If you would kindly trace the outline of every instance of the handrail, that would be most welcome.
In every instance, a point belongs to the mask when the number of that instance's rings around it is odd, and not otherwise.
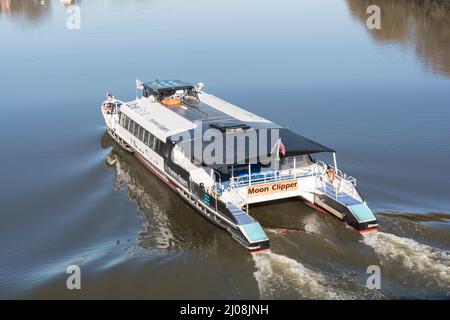
[[[294,178],[294,174],[290,172],[292,170],[278,170],[280,171],[275,171],[256,173],[250,175],[246,175],[235,177],[230,178],[230,184],[235,185],[245,185],[250,182],[252,183],[267,182],[275,180],[276,181],[281,180],[287,178]]]
[[[322,167],[326,170],[328,166],[334,169],[336,174],[336,177],[343,179],[350,182],[355,186],[356,186],[356,178],[355,178],[352,176],[348,176],[340,170],[339,169],[335,169],[332,165],[328,165],[323,162],[319,160],[319,161],[316,162],[318,165]]]
[[[359,198],[363,200],[362,196],[359,193],[356,188],[356,179],[351,176],[347,176],[339,170],[337,170],[335,175],[334,182],[328,182],[322,179],[321,178],[322,186],[321,186],[325,191],[326,185],[331,186],[334,192],[335,197],[337,198],[339,193],[342,192],[346,193],[354,198]],[[326,174],[327,165],[319,160],[318,164],[318,168],[322,169],[322,176]],[[317,187],[317,179],[316,181],[316,189]],[[334,167],[330,166],[331,167],[334,169]]]
[[[247,200],[241,195],[239,190],[237,186],[233,185],[230,184],[230,188],[226,189],[229,191],[233,193],[243,205],[240,207],[248,214],[249,212],[249,208]],[[219,186],[222,191],[224,186],[221,183]]]
[[[328,166],[323,161],[319,161],[306,166],[296,167],[294,172],[293,167],[275,171],[262,172],[233,177],[230,178],[229,184],[229,188],[237,188],[251,184],[259,184],[298,178],[302,176],[316,176],[317,178],[321,177],[322,182],[321,186],[322,190],[327,182],[332,188],[336,198],[340,192],[344,192],[353,197],[357,196],[362,199],[356,189],[356,180],[353,176],[348,176],[337,169],[333,182],[328,182],[323,179],[326,175]],[[316,181],[316,190],[319,186]],[[331,165],[330,167],[334,169]]]
[[[260,172],[249,175],[248,174],[240,176],[232,177],[230,179],[230,185],[240,186],[249,184],[249,182],[258,184],[263,183],[275,181],[279,181],[289,179],[293,179],[301,177],[301,176],[319,174],[318,170],[314,167],[317,165],[313,163],[307,166],[303,166],[294,168],[286,168],[281,170],[264,172]]]

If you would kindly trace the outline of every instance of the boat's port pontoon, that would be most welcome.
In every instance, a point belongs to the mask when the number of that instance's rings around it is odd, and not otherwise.
[[[266,249],[270,246],[269,240],[261,225],[248,213],[251,204],[289,198],[300,197],[308,203],[332,214],[361,232],[377,229],[377,220],[356,188],[356,180],[338,170],[334,150],[308,139],[270,121],[237,107],[203,91],[203,85],[193,86],[183,81],[169,80],[142,84],[143,96],[129,102],[118,101],[110,94],[101,109],[110,135],[126,150],[135,154],[140,161],[177,193],[191,206],[210,221],[226,230],[242,245],[252,251]],[[334,164],[326,164],[311,157],[318,153],[332,153]]]

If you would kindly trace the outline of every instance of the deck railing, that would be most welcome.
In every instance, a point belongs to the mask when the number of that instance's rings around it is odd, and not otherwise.
[[[331,168],[335,169],[335,175],[334,179],[331,183],[327,176],[327,165],[321,161],[316,162],[296,167],[285,167],[280,170],[254,173],[250,174],[231,177],[229,182],[222,183],[223,189],[244,187],[261,184],[286,180],[304,178],[314,176],[316,177],[315,188],[317,190],[325,193],[327,188],[331,189],[336,199],[340,193],[345,193],[356,199],[363,200],[356,189],[356,178],[347,175],[340,170],[330,166]]]
[[[348,195],[357,200],[363,201],[363,199],[359,193],[356,188],[356,180],[355,178],[344,173],[342,171],[331,166],[329,166],[335,170],[335,175],[334,179],[331,183],[327,176],[327,171],[328,165],[322,162],[323,161],[318,161],[315,166],[316,174],[316,187],[325,193],[327,189],[331,191],[335,198],[338,199],[339,194],[344,193]]]
[[[231,177],[229,183],[230,187],[232,186],[237,187],[241,187],[280,181],[298,178],[309,176],[312,176],[315,172],[314,168],[315,164],[311,162],[311,164],[305,166],[286,168],[279,170],[261,172]]]

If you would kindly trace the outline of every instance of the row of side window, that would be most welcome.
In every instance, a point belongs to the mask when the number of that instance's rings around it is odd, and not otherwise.
[[[158,154],[162,154],[165,146],[165,143],[160,140],[155,136],[127,116],[123,113],[121,113],[119,123],[124,128],[145,144],[154,151],[158,153]]]

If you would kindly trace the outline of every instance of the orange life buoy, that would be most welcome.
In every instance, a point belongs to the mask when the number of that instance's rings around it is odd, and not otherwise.
[[[166,106],[174,106],[181,105],[181,100],[177,98],[169,98],[162,100],[162,104]]]

